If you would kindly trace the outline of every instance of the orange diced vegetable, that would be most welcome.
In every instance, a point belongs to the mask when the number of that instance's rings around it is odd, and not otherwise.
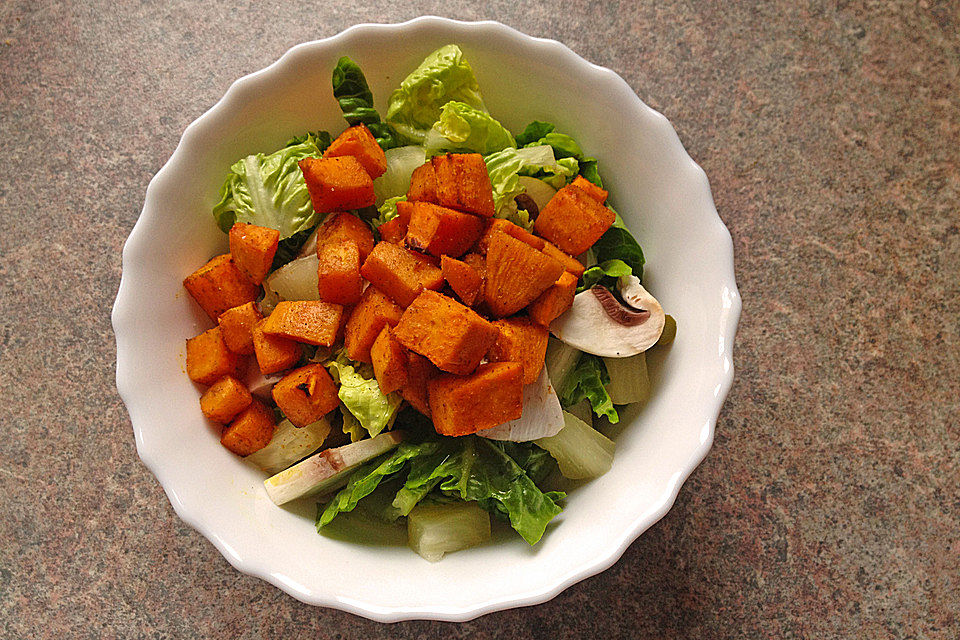
[[[361,268],[362,276],[389,296],[402,307],[408,306],[423,289],[439,290],[444,282],[439,268],[419,259],[406,249],[387,242],[380,242],[374,248]]]
[[[278,335],[300,342],[314,345],[331,346],[336,340],[344,310],[343,306],[322,301],[280,301],[262,326],[264,333]]]
[[[615,213],[576,186],[568,185],[557,192],[538,215],[534,228],[538,234],[553,243],[560,249],[571,255],[578,255],[584,252],[600,238],[615,221]]]
[[[542,250],[544,253],[560,262],[564,267],[566,271],[568,271],[578,278],[583,275],[585,268],[583,264],[579,262],[576,258],[565,253],[549,242],[545,242]]]
[[[463,303],[472,307],[477,301],[482,293],[483,279],[475,269],[465,262],[443,255],[441,259],[441,270],[444,278]]]
[[[438,433],[448,436],[462,436],[499,425],[507,421],[520,418],[522,413],[522,382],[523,368],[519,362],[500,362],[481,365],[470,376],[460,376],[445,374],[429,382],[429,403],[435,428]]]
[[[499,233],[492,236],[486,259],[486,276],[484,299],[493,315],[497,317],[502,317],[514,314],[534,300],[555,282],[564,271],[563,266],[556,260],[505,233]]]
[[[394,336],[403,346],[426,357],[441,370],[465,376],[474,370],[497,338],[497,329],[471,309],[435,291],[424,290],[405,311],[394,331]]]
[[[299,343],[286,337],[264,333],[263,328],[265,320],[260,320],[252,329],[252,336],[258,367],[263,375],[269,375],[290,368],[299,362],[302,354],[302,349]]]
[[[601,204],[604,204],[608,196],[608,192],[600,187],[587,180],[582,176],[578,175],[571,183],[573,186],[578,187]]]
[[[280,235],[279,230],[238,222],[233,225],[229,232],[229,242],[230,252],[237,267],[246,274],[253,283],[259,285],[269,272],[278,246]]]
[[[492,217],[495,211],[491,185],[486,166],[480,154],[450,154],[431,158],[436,178],[437,204],[462,211],[486,217]]]
[[[370,350],[377,337],[385,326],[396,326],[402,315],[403,311],[394,301],[375,286],[371,285],[364,290],[360,301],[351,313],[347,321],[344,336],[345,347],[348,355],[352,360],[368,363],[372,362]]]
[[[528,306],[528,314],[533,321],[545,327],[549,326],[552,321],[564,313],[572,306],[577,284],[577,277],[568,271],[565,271],[556,282]]]
[[[320,214],[366,207],[375,204],[375,197],[372,179],[357,159],[351,156],[323,158],[305,158],[298,163],[304,177],[315,211]]]
[[[406,351],[393,335],[390,326],[385,326],[382,330],[373,344],[370,351],[374,374],[382,392],[386,394],[397,390],[407,384],[408,376]]]
[[[222,313],[218,321],[221,329],[222,337],[230,350],[238,354],[250,355],[254,353],[252,329],[263,318],[255,302],[249,302],[230,309]]]
[[[324,220],[317,232],[317,243],[318,257],[322,245],[336,243],[344,241],[352,241],[356,243],[360,256],[361,265],[374,247],[374,237],[369,225],[353,214],[343,212],[330,215]]]
[[[425,202],[416,202],[411,205],[412,209],[405,241],[408,246],[414,249],[427,252],[435,256],[448,255],[455,257],[462,255],[476,242],[482,232],[483,220],[476,216]]]
[[[257,299],[260,288],[250,280],[236,265],[228,253],[214,258],[183,280],[183,285],[211,319],[215,320],[226,310]]]
[[[241,456],[250,455],[266,446],[272,438],[274,433],[276,424],[273,411],[255,397],[248,407],[239,413],[229,425],[224,428],[221,437],[221,444],[235,454]]]
[[[400,390],[402,397],[416,410],[427,417],[431,416],[428,393],[428,385],[430,381],[441,375],[441,371],[426,358],[414,352],[404,349],[407,359],[408,382]]]
[[[318,420],[339,405],[338,389],[335,382],[322,364],[309,364],[290,372],[275,384],[272,393],[273,398],[277,405],[291,423],[298,427],[303,427]]]
[[[367,127],[362,123],[348,128],[336,138],[324,152],[323,157],[351,156],[357,159],[360,164],[371,178],[375,179],[385,173],[387,166],[385,153]]]
[[[245,386],[233,376],[224,376],[207,389],[200,399],[201,412],[209,419],[224,424],[228,423],[240,412],[247,408],[252,403],[252,396]]]
[[[379,232],[382,240],[388,242],[396,244],[402,243],[407,233],[408,226],[413,205],[413,202],[401,201],[397,201],[397,216],[377,228]]]
[[[549,333],[547,329],[525,318],[517,317],[498,320],[493,323],[500,331],[496,341],[487,354],[488,362],[520,362],[523,368],[523,384],[527,385],[536,381],[543,367]]]
[[[246,361],[244,357],[231,351],[223,340],[221,329],[217,326],[202,333],[186,341],[186,370],[190,379],[201,384],[210,385],[223,376],[229,375],[237,377],[243,370]]]
[[[411,184],[407,193],[407,199],[412,202],[419,201],[437,203],[437,185],[436,174],[431,160],[413,171],[411,178]]]
[[[488,249],[490,240],[495,233],[506,233],[511,236],[526,243],[535,249],[542,250],[545,244],[544,240],[530,233],[519,226],[513,223],[503,219],[496,218],[488,221],[484,233],[477,242],[474,250],[484,256]]]
[[[485,256],[478,253],[468,253],[461,258],[461,260],[475,270],[480,275],[481,279],[486,277],[486,260]]]
[[[351,240],[332,243],[326,242],[318,246],[318,290],[320,299],[326,302],[344,305],[353,305],[359,301],[362,291],[362,279],[360,273],[360,257],[357,244]]]

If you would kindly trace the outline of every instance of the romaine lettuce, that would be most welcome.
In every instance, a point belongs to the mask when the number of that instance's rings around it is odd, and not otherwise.
[[[581,278],[580,284],[577,289],[578,293],[590,288],[599,283],[612,290],[616,284],[616,279],[620,277],[632,274],[632,267],[621,260],[617,259],[611,259],[586,269]]]
[[[397,393],[383,394],[369,366],[353,362],[343,355],[324,364],[339,384],[338,396],[345,407],[372,438],[393,424],[403,398]],[[352,442],[361,439],[364,435],[344,412],[344,431],[350,433]]]
[[[585,399],[589,400],[595,415],[604,416],[612,423],[619,423],[619,416],[604,386],[609,382],[609,376],[600,357],[589,354],[583,353],[573,371],[569,373],[564,385],[564,392],[561,399],[563,406],[571,406]]]
[[[529,228],[529,220],[525,226],[513,218],[518,210],[514,198],[524,190],[518,177],[522,175],[532,176],[541,173],[547,175],[560,177],[561,186],[566,183],[567,178],[575,175],[575,169],[560,164],[556,161],[552,147],[545,144],[521,149],[507,148],[484,157],[492,186],[496,213],[497,217],[505,218]]]
[[[631,269],[633,275],[642,280],[643,270],[645,262],[643,251],[637,241],[626,227],[621,217],[617,214],[613,225],[597,241],[592,248],[597,261],[603,263],[612,260],[617,260],[627,264]]]
[[[332,76],[333,93],[348,123],[352,126],[362,123],[369,129],[381,147],[385,150],[398,146],[397,135],[388,124],[382,122],[379,114],[373,105],[373,98],[363,73],[358,65],[347,56],[340,58]]]
[[[487,155],[508,148],[517,147],[512,134],[487,113],[462,102],[452,101],[443,105],[439,119],[433,125],[424,139],[424,145],[427,155],[437,155],[441,153],[456,152],[462,153],[471,152]]]

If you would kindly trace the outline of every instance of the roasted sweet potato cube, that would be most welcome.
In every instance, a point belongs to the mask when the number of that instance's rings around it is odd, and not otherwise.
[[[407,384],[408,378],[407,356],[406,351],[393,335],[390,326],[385,326],[382,330],[373,344],[370,351],[374,374],[383,393],[390,393],[399,389]]]
[[[426,357],[441,370],[460,375],[469,374],[475,369],[496,339],[498,333],[495,327],[472,310],[450,298],[433,291],[424,290],[405,311],[394,331],[394,336],[405,347]]]
[[[572,306],[578,279],[570,271],[565,271],[557,281],[528,306],[529,317],[535,322],[547,328],[551,322],[565,312]]]
[[[475,270],[480,275],[481,279],[486,277],[486,260],[485,255],[471,252],[463,256],[460,260]]]
[[[269,272],[278,246],[280,234],[278,230],[240,222],[233,224],[229,232],[229,241],[230,253],[236,266],[246,274],[253,283],[259,285]]]
[[[217,326],[202,333],[186,341],[186,370],[190,379],[201,384],[210,385],[222,377],[228,375],[237,377],[244,369],[246,362],[245,358],[229,349],[223,339],[221,328]]]
[[[474,249],[478,253],[485,256],[489,246],[490,240],[495,233],[506,233],[538,250],[542,250],[545,244],[544,240],[530,233],[519,226],[513,223],[503,219],[496,218],[488,220],[484,232],[477,242]]]
[[[342,305],[319,301],[280,301],[270,316],[266,318],[262,327],[264,333],[277,335],[312,345],[331,346],[336,340],[344,310]]]
[[[568,271],[578,278],[583,275],[585,268],[583,264],[579,262],[576,258],[565,253],[549,242],[545,242],[542,250],[544,253],[560,262],[564,267],[566,271]]]
[[[413,171],[411,178],[411,183],[407,195],[407,199],[412,202],[419,201],[437,203],[437,187],[436,174],[431,160]]]
[[[582,176],[578,175],[571,183],[573,186],[578,187],[601,204],[604,204],[608,196],[608,192],[600,187],[587,180]]]
[[[360,302],[355,306],[348,319],[344,333],[344,342],[348,356],[353,360],[367,363],[371,362],[371,347],[382,330],[386,326],[395,327],[402,315],[403,310],[389,297],[381,291],[374,285],[369,285],[363,293]]]
[[[374,248],[361,268],[362,276],[389,296],[402,307],[408,306],[423,289],[439,290],[443,282],[441,270],[435,266],[417,258],[411,251],[387,242],[380,242]]]
[[[483,228],[483,220],[476,216],[426,202],[413,202],[405,243],[411,248],[429,253],[435,256],[448,255],[458,257],[471,248],[480,236]]]
[[[355,215],[343,212],[330,215],[325,219],[318,230],[317,237],[317,245],[318,257],[321,247],[327,244],[333,244],[345,241],[353,241],[358,247],[361,265],[375,245],[373,234],[368,224]]]
[[[239,413],[229,425],[223,429],[221,437],[221,444],[237,455],[242,456],[250,455],[266,446],[272,438],[275,430],[276,424],[273,411],[255,397],[248,407]]]
[[[355,158],[373,180],[385,173],[387,166],[385,153],[367,127],[362,123],[348,128],[333,141],[323,154],[324,158],[330,157],[351,156]]]
[[[458,210],[486,217],[492,217],[495,211],[491,185],[486,166],[481,155],[475,154],[450,154],[431,158],[436,178],[437,204]]]
[[[543,367],[549,333],[547,329],[522,316],[498,320],[493,323],[499,331],[499,335],[487,355],[488,362],[520,362],[523,368],[523,384],[526,385],[536,381]]]
[[[560,249],[571,255],[578,255],[584,252],[600,238],[615,221],[615,213],[576,186],[568,185],[557,192],[538,215],[534,227],[538,234],[553,243]]]
[[[304,177],[315,211],[320,214],[366,207],[375,204],[375,197],[372,179],[357,159],[351,156],[323,158],[305,158],[298,163]]]
[[[425,416],[430,417],[431,413],[429,404],[428,387],[429,382],[443,373],[426,358],[414,352],[404,349],[407,359],[408,382],[400,390],[402,396],[412,407]]]
[[[435,428],[438,433],[448,436],[462,436],[499,425],[507,421],[520,418],[522,411],[523,368],[519,362],[500,362],[481,365],[470,376],[460,376],[445,374],[429,382],[429,403]]]
[[[292,371],[277,382],[272,391],[273,400],[291,423],[298,427],[303,427],[316,421],[339,405],[338,389],[335,382],[322,364],[309,364]]]
[[[492,314],[497,317],[503,317],[514,314],[534,300],[555,282],[564,271],[563,266],[556,260],[505,233],[499,233],[492,236],[486,259],[486,275],[484,298]]]
[[[260,289],[236,265],[228,253],[214,258],[183,280],[183,285],[195,300],[214,322],[226,310],[257,299]]]
[[[264,334],[263,327],[265,320],[261,320],[252,329],[252,336],[258,367],[263,375],[269,375],[289,368],[298,363],[302,355],[302,348],[298,342],[279,335]]]
[[[254,349],[252,333],[253,328],[263,317],[255,302],[249,302],[230,309],[222,313],[218,321],[221,329],[222,337],[230,350],[238,354],[250,355],[254,353]]]
[[[441,259],[441,270],[444,278],[463,303],[472,307],[477,301],[482,293],[483,279],[477,271],[465,262],[443,255]]]
[[[341,305],[352,305],[358,302],[362,293],[362,279],[360,273],[360,257],[357,245],[351,240],[318,245],[318,289],[320,300]]]
[[[397,216],[377,228],[379,232],[382,240],[388,242],[396,244],[402,243],[406,235],[413,206],[413,203],[406,201],[397,201]]]
[[[207,389],[200,399],[201,412],[209,419],[224,424],[228,423],[240,412],[247,408],[252,403],[252,396],[243,383],[231,376],[224,376]]]

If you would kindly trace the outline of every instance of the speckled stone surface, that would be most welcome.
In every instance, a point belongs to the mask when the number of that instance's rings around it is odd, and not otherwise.
[[[618,2],[274,3],[32,2],[5,0],[0,7],[0,393],[4,401],[0,453],[0,638],[530,638],[958,638],[960,631],[960,3],[955,2]],[[575,585],[547,604],[489,615],[461,625],[423,622],[380,625],[348,614],[305,606],[271,586],[236,572],[203,537],[178,520],[159,485],[137,458],[129,419],[114,387],[115,351],[109,313],[119,283],[122,246],[138,215],[148,181],[172,153],[184,128],[218,99],[235,78],[271,63],[291,46],[366,21],[393,22],[431,13],[466,19],[495,18],[527,33],[562,40],[585,58],[618,71],[646,102],[666,115],[710,178],[718,210],[733,234],[744,310],[736,345],[737,380],[718,422],[714,449],[682,489],[675,507],[606,572]]]

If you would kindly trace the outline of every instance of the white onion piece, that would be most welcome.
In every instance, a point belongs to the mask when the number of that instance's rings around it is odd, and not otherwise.
[[[544,366],[536,381],[525,386],[523,390],[523,405],[521,417],[476,433],[478,435],[495,440],[505,440],[517,442],[523,442],[556,435],[564,426],[563,412],[557,395]]]
[[[251,358],[244,378],[242,381],[252,395],[263,398],[268,400],[272,400],[272,390],[274,386],[283,376],[282,374],[272,374],[268,376],[263,375],[255,358]]]
[[[315,253],[292,261],[273,272],[264,282],[267,297],[273,291],[282,301],[319,300],[318,283],[318,256]]]
[[[392,148],[386,151],[387,168],[384,174],[374,180],[374,190],[376,198],[376,205],[380,206],[384,201],[392,197],[405,195],[409,188],[413,171],[425,163],[426,157],[424,148],[419,146],[404,146]]]

